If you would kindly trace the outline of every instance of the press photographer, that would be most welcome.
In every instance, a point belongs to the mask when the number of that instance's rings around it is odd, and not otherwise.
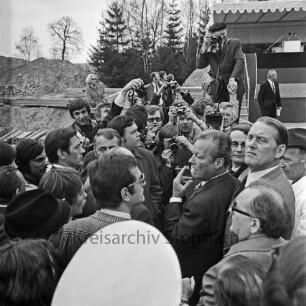
[[[214,103],[219,103],[223,101],[230,101],[230,95],[236,94],[239,105],[239,111],[238,115],[239,117],[241,107],[242,99],[245,89],[243,81],[243,75],[245,66],[241,43],[239,39],[231,38],[227,38],[227,25],[222,22],[216,22],[209,29],[209,33],[204,36],[203,44],[197,56],[197,68],[204,68],[210,65],[209,75],[211,76],[212,80],[205,84],[206,90],[212,97]]]

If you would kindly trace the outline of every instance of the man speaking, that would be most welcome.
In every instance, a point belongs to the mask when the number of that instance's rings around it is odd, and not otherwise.
[[[243,79],[244,66],[245,66],[241,43],[239,39],[227,38],[227,25],[222,22],[216,22],[209,29],[209,33],[204,36],[204,41],[197,60],[197,64],[198,68],[204,68],[210,65],[209,75],[214,79],[219,78],[221,87],[217,94],[213,96],[213,102],[218,103],[225,101],[230,102],[230,94],[237,93],[237,99],[239,102],[239,115],[240,113],[242,98],[245,91]]]

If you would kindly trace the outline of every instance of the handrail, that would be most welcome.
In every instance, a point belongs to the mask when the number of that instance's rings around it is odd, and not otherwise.
[[[249,111],[250,92],[250,79],[249,75],[247,62],[245,53],[244,55],[245,67],[245,78],[247,82],[247,108]]]

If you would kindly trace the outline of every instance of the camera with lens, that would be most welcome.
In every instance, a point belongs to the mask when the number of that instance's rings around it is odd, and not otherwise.
[[[214,112],[207,113],[206,116],[206,124],[210,125],[213,129],[218,130],[220,130],[223,121],[223,117],[221,113],[217,111],[212,111]]]
[[[222,36],[220,35],[210,35],[210,43],[207,51],[210,52],[216,52],[221,51],[222,41]]]
[[[177,111],[177,116],[184,116],[186,112],[187,108],[186,106],[182,106],[178,108]]]
[[[169,81],[171,82],[167,82],[165,89],[171,89],[175,90],[177,88],[178,82],[176,81]]]
[[[150,139],[148,140],[144,143],[145,147],[147,150],[151,150],[156,147],[156,144],[154,139]]]
[[[142,99],[147,97],[147,90],[145,86],[143,85],[137,89],[136,92],[138,96],[138,97]]]
[[[174,153],[176,153],[178,151],[179,147],[177,143],[176,144],[176,139],[177,138],[173,137],[171,138],[170,139],[168,143],[170,148],[170,150]]]

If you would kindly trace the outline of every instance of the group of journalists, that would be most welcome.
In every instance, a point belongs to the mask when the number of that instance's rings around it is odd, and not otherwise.
[[[217,305],[221,306],[258,305],[304,305],[306,298],[305,232],[297,234],[304,221],[294,219],[294,195],[289,181],[294,179],[279,169],[280,161],[285,169],[284,151],[288,143],[305,153],[306,148],[298,142],[306,136],[297,131],[288,132],[281,122],[264,116],[254,123],[239,119],[242,98],[244,91],[242,76],[244,67],[240,41],[227,38],[227,29],[225,23],[216,23],[210,27],[209,34],[205,36],[198,57],[199,69],[210,65],[211,80],[203,87],[213,97],[195,99],[176,82],[174,76],[163,71],[150,73],[150,83],[145,85],[141,79],[133,79],[112,99],[105,97],[104,86],[95,74],[90,74],[86,80],[85,97],[72,100],[68,107],[73,123],[67,127],[50,131],[42,143],[33,139],[24,139],[15,147],[6,143],[0,143],[0,305],[67,305],[53,298],[55,291],[66,291],[69,300],[69,288],[57,288],[58,283],[78,255],[78,251],[94,233],[113,223],[134,219],[153,226],[166,237],[178,256],[182,278],[180,296],[170,305]],[[166,305],[167,298],[155,292],[157,300],[146,300],[146,292],[137,292],[143,299],[142,305]],[[116,306],[116,291],[101,287],[101,295],[96,297],[96,304],[104,305],[101,296],[112,295]],[[260,179],[266,177],[269,172],[281,171],[274,182],[281,190]],[[82,278],[82,274],[87,265],[100,265],[85,260],[76,272],[75,281]],[[146,279],[146,273],[133,266],[127,268]],[[162,275],[156,275],[149,290],[154,290],[154,283],[168,278]],[[126,305],[134,305],[134,298],[126,292]],[[122,273],[116,267],[116,262],[110,260],[108,264],[113,266],[113,273]],[[109,277],[110,285],[113,277],[100,272],[100,278]],[[122,287],[129,283],[129,279],[122,279]],[[260,138],[261,144],[252,144]],[[92,279],[92,283],[98,283],[99,279]]]

